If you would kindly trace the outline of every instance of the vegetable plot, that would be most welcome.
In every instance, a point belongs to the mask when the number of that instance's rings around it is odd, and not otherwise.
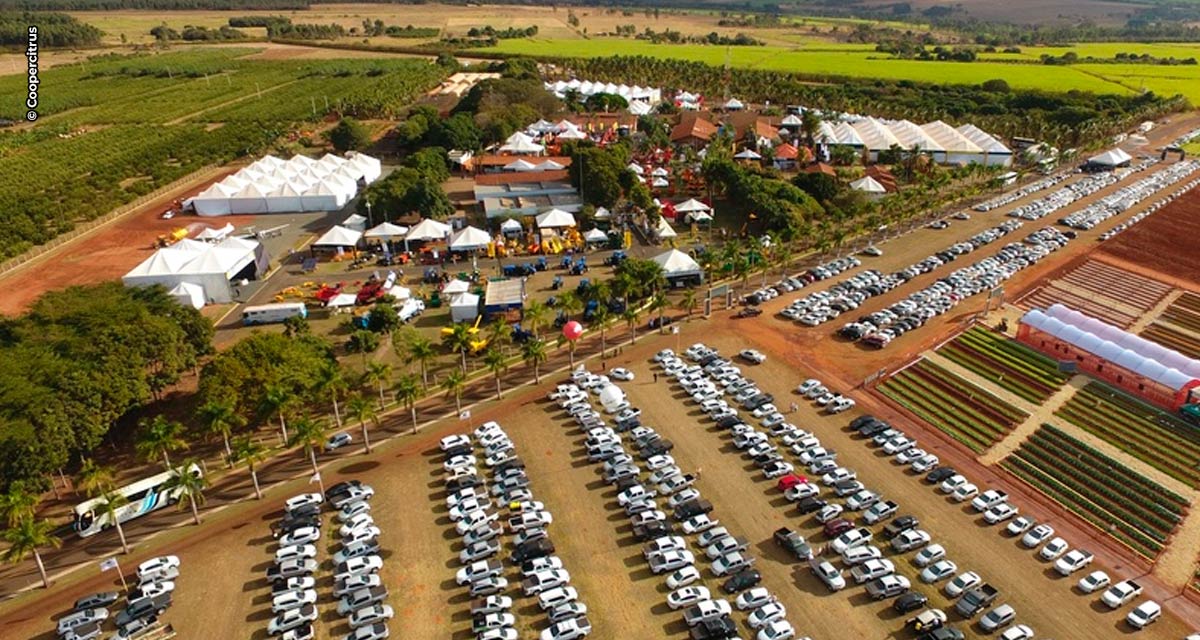
[[[891,377],[879,387],[879,391],[930,424],[938,428],[977,453],[982,453],[1028,415],[937,365],[924,359]]]
[[[1065,383],[1067,376],[1059,372],[1054,361],[1021,344],[981,327],[974,327],[939,349],[938,353],[961,366],[1030,402],[1041,403]]]
[[[1153,558],[1164,548],[1171,533],[1183,520],[1189,505],[1185,498],[1168,490],[1052,426],[1046,423],[1000,465],[1103,531],[1147,558]]]

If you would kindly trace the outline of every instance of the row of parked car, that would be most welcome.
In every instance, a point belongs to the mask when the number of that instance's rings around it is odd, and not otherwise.
[[[813,282],[827,279],[837,275],[844,271],[861,266],[861,262],[857,257],[847,256],[832,260],[790,277],[784,278],[774,285],[759,289],[746,296],[743,300],[747,305],[756,305],[784,294],[798,290]]]
[[[1166,196],[1155,201],[1145,209],[1107,231],[1098,238],[1101,242],[1117,235],[1126,229],[1152,214],[1176,199],[1200,185],[1200,178],[1195,178],[1180,186]]]
[[[1033,202],[1015,208],[1006,215],[1027,220],[1037,220],[1064,208],[1079,200],[1110,186],[1137,172],[1144,170],[1155,162],[1150,159],[1142,159],[1127,168],[1090,175],[1059,189]]]
[[[1004,206],[1032,194],[1054,186],[1069,178],[1072,174],[1068,172],[1061,172],[1043,178],[1017,189],[1006,192],[996,197],[974,206],[974,210],[980,212],[987,212]]]
[[[1077,212],[1067,215],[1059,220],[1060,224],[1083,230],[1087,230],[1114,216],[1118,215],[1128,210],[1147,198],[1187,178],[1200,169],[1200,161],[1190,160],[1176,163],[1124,187]]]
[[[1066,245],[1071,237],[1053,228],[1049,227],[1031,233],[1020,243],[1012,243],[1002,248],[997,254],[955,271],[927,287],[888,307],[888,311],[895,320],[882,327],[874,325],[870,319],[860,319],[859,325],[852,332],[843,327],[843,335],[854,339],[855,334],[869,346],[881,349],[906,332],[919,327],[932,318],[945,313],[963,299],[992,289],[1004,282],[1021,270],[1034,264]]]
[[[137,580],[136,586],[125,596],[125,606],[115,617],[117,632],[111,640],[131,640],[144,637],[163,627],[158,620],[172,604],[172,596],[179,573],[180,561],[177,556],[169,555],[150,559],[139,564],[135,573]],[[110,616],[110,608],[118,603],[120,595],[117,591],[90,594],[75,601],[73,610],[58,620],[56,631],[60,640],[97,640],[103,633],[103,626]]]

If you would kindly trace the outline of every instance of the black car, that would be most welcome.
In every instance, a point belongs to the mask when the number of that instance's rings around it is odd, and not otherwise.
[[[743,422],[737,415],[732,414],[724,416],[716,421],[717,426],[723,429],[728,429]]]
[[[919,524],[918,518],[911,515],[904,515],[895,518],[884,527],[883,531],[883,535],[886,539],[891,540],[905,531],[916,528]]]
[[[761,574],[758,570],[751,568],[746,568],[736,573],[725,581],[720,588],[727,594],[733,594],[758,585],[762,579]]]
[[[117,601],[120,594],[117,592],[102,592],[79,598],[74,605],[74,611],[82,611],[97,608],[106,608]]]
[[[753,396],[742,403],[743,409],[748,410],[753,410],[770,403],[774,400],[773,395],[766,393]]]
[[[914,591],[910,591],[897,598],[893,603],[893,609],[897,612],[902,614],[917,610],[923,607],[928,603],[928,599],[924,594]]]
[[[735,318],[746,318],[759,316],[763,313],[760,308],[753,306],[747,306],[742,309],[733,316]]]
[[[797,502],[797,507],[801,515],[805,515],[817,512],[828,504],[827,501],[812,497],[807,497]]]
[[[673,529],[670,523],[666,521],[655,521],[644,524],[638,524],[633,527],[633,537],[639,542],[644,542],[673,533]]]
[[[502,473],[509,469],[525,469],[525,463],[518,457],[514,457],[499,463],[493,469],[493,473]]]
[[[727,638],[737,638],[737,626],[728,614],[719,618],[708,620],[691,628],[690,633],[691,640],[723,640]]]
[[[337,483],[328,488],[325,493],[326,500],[331,500],[336,496],[342,495],[348,493],[353,488],[358,488],[362,486],[361,480],[351,480]]]
[[[463,489],[479,486],[483,484],[483,480],[477,475],[471,475],[455,478],[447,482],[446,488],[449,493],[455,493]]]
[[[951,467],[938,467],[928,473],[925,477],[925,481],[932,484],[940,483],[949,478],[957,474],[957,471]]]
[[[921,635],[917,640],[964,640],[964,633],[953,627],[945,626]]]
[[[464,444],[452,447],[443,452],[446,460],[460,455],[469,455],[473,453],[473,449],[471,445]]]
[[[674,448],[674,444],[669,440],[659,440],[642,449],[639,453],[640,457],[645,460],[655,456],[667,453]]]
[[[292,518],[319,517],[321,508],[319,504],[305,504],[284,513],[284,518]]]
[[[516,546],[510,557],[511,561],[515,564],[523,563],[533,559],[544,557],[554,553],[555,548],[552,542],[547,538],[541,538],[539,539],[526,541]]]
[[[661,317],[655,316],[648,321],[647,328],[654,329],[667,326],[675,320],[670,316],[663,316]]]
[[[701,499],[694,499],[679,505],[675,508],[674,513],[675,518],[680,521],[686,520],[700,514],[707,514],[713,510],[713,505],[709,501]]]
[[[171,593],[163,593],[151,598],[142,598],[133,602],[115,618],[117,626],[124,626],[133,620],[153,616],[161,616],[171,604]]]

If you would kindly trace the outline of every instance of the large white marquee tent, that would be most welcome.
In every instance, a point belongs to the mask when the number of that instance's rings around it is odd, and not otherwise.
[[[578,96],[585,99],[590,96],[602,93],[619,95],[629,102],[639,102],[656,105],[662,101],[661,89],[610,83],[583,81],[574,79],[569,81],[559,81],[552,83],[545,83],[546,90],[551,92],[561,99],[565,97],[568,91],[573,90]]]
[[[381,171],[380,161],[364,154],[353,152],[345,158],[328,154],[317,160],[298,155],[286,161],[271,155],[265,157],[216,183],[185,203],[192,206],[199,216],[338,210],[356,195],[360,184],[369,184],[379,178]]]
[[[970,124],[953,127],[939,120],[921,125],[905,120],[891,121],[866,117],[837,122],[822,121],[815,139],[820,143],[853,147],[859,150],[866,149],[874,160],[880,151],[885,151],[895,145],[907,150],[915,148],[930,155],[937,162],[949,164],[968,164],[973,162],[990,166],[1006,166],[1011,164],[1013,152],[993,136]]]
[[[256,279],[266,271],[267,263],[265,252],[258,241],[230,236],[219,243],[211,244],[187,240],[159,250],[122,277],[125,286],[146,286],[161,284],[180,299],[208,301],[220,303],[229,302],[234,298],[232,280]]]

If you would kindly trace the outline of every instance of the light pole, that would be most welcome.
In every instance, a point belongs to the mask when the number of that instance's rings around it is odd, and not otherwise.
[[[366,206],[368,213],[368,228],[374,227],[370,201],[367,198],[366,202]]]

